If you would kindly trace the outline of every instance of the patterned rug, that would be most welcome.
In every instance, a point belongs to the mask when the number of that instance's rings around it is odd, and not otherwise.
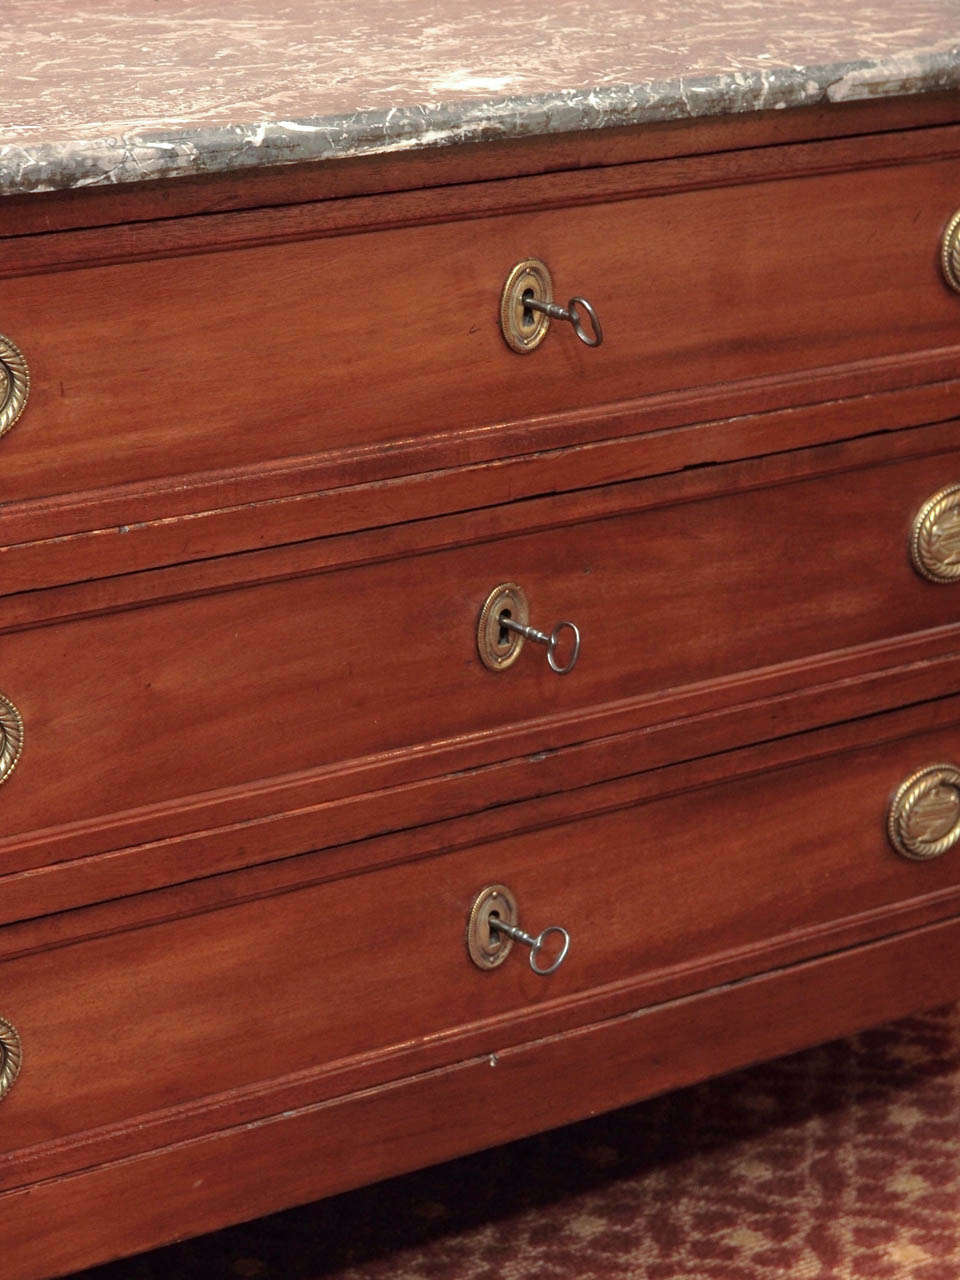
[[[924,1280],[957,1280],[960,1275],[960,1008],[953,1007],[741,1072],[541,1136],[82,1274],[85,1280],[521,1280]]]

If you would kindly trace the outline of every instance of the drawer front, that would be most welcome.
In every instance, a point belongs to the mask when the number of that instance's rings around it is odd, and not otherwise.
[[[397,560],[373,563],[51,625],[4,636],[0,689],[24,715],[25,743],[20,763],[0,793],[6,843],[32,831],[374,756],[383,760],[421,744],[456,744],[492,733],[487,758],[510,758],[512,730],[551,718],[550,746],[592,734],[582,717],[599,707],[634,706],[647,724],[668,713],[650,702],[668,691],[957,621],[959,583],[935,585],[910,568],[907,536],[911,514],[952,475],[949,458],[932,457],[508,536]],[[548,631],[559,618],[573,620],[583,636],[579,662],[560,677],[548,668],[544,646],[528,640],[513,666],[496,672],[485,669],[478,654],[477,618],[488,591],[509,580],[526,589],[532,625]],[[814,664],[796,674],[797,685],[817,682]]]
[[[20,422],[1,440],[0,499],[8,501],[318,454],[534,417],[662,393],[948,346],[960,341],[960,299],[944,285],[937,267],[938,240],[957,202],[956,160],[782,180],[99,267],[5,281],[0,329],[23,350],[33,372],[30,400]],[[558,301],[584,294],[604,325],[604,346],[591,351],[560,321],[533,355],[509,351],[499,325],[500,291],[515,262],[541,258],[551,271]]]
[[[429,858],[22,956],[0,964],[0,1015],[20,1031],[23,1071],[1,1104],[0,1143],[5,1152],[246,1085],[386,1052],[430,1049],[453,1061],[466,1052],[488,1052],[533,1034],[522,1019],[568,1008],[567,1025],[590,1020],[589,994],[621,990],[620,1011],[657,998],[649,983],[673,975],[674,995],[716,984],[710,965],[736,961],[740,975],[782,962],[772,946],[790,942],[792,960],[841,946],[838,928],[855,920],[859,939],[898,929],[891,907],[916,900],[928,919],[955,912],[960,888],[960,847],[921,863],[896,854],[884,831],[888,805],[899,784],[923,765],[960,758],[960,727],[952,726],[875,745],[825,751],[824,734],[812,735],[803,761],[760,773],[755,751],[734,759],[726,779],[639,803],[625,794],[623,807]],[[533,974],[521,941],[498,968],[482,970],[467,957],[466,928],[473,898],[490,884],[504,884],[516,897],[519,925],[533,935],[549,925],[565,926],[572,938],[568,956],[548,978]],[[900,809],[911,838],[950,831],[949,846],[960,836],[960,781]],[[440,1033],[462,1039],[436,1051]],[[400,1070],[384,1060],[381,1078]],[[163,913],[162,900],[146,917]]]

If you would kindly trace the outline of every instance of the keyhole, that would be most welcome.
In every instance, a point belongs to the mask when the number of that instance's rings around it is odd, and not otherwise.
[[[534,312],[528,305],[530,299],[534,298],[534,288],[528,288],[522,293],[521,300],[523,304],[522,321],[522,325],[527,328],[532,327],[536,322],[536,318]]]
[[[500,623],[498,634],[498,645],[505,648],[511,641],[511,633],[510,629],[503,625],[503,619],[512,617],[512,613],[508,608],[500,611],[499,617]]]
[[[488,915],[489,944],[490,950],[497,950],[502,944],[504,935],[489,923],[493,920],[498,920],[501,918],[498,911],[491,910]]]

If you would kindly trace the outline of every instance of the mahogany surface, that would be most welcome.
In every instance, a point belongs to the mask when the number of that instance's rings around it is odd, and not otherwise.
[[[37,826],[36,794],[44,794],[43,829],[108,821],[110,814],[187,801],[304,772],[328,773],[352,762],[447,746],[455,754],[483,736],[487,761],[517,755],[517,734],[539,723],[553,748],[582,738],[604,708],[650,719],[685,687],[805,660],[805,680],[818,682],[818,657],[956,623],[954,593],[920,579],[906,557],[906,529],[921,501],[951,480],[959,428],[954,423],[930,436],[910,431],[905,444],[920,454],[890,461],[888,443],[807,451],[777,468],[742,463],[704,470],[697,488],[677,477],[657,484],[634,482],[415,528],[418,555],[381,537],[305,547],[295,574],[237,588],[163,599],[5,634],[3,685],[30,725],[30,751],[3,791],[4,831],[0,847],[7,872],[63,857],[62,845],[28,839]],[[575,674],[559,681],[531,642],[508,671],[492,674],[477,661],[476,616],[489,590],[503,581],[518,581],[528,593],[533,623],[548,630],[557,618],[573,618],[586,637]],[[183,576],[171,575],[166,592],[182,590]],[[872,452],[874,465],[854,466]]]
[[[169,1241],[519,1137],[648,1095],[852,1032],[915,1010],[918,990],[935,1006],[957,997],[960,923],[953,920],[668,1003],[534,1042],[273,1116],[259,1124],[240,1124],[217,1133],[0,1194],[6,1265],[19,1280],[44,1280],[104,1258]],[[57,1228],[38,1240],[37,1223],[56,1220]]]
[[[907,536],[923,501],[959,477],[960,301],[939,275],[939,235],[956,206],[960,115],[953,97],[931,97],[454,149],[450,152],[6,200],[0,207],[1,330],[25,349],[34,380],[25,415],[0,442],[0,689],[25,716],[25,754],[0,791],[0,1012],[23,1037],[23,1072],[0,1105],[0,1247],[8,1280],[38,1280],[534,1131],[959,996],[960,849],[925,864],[897,856],[883,827],[892,791],[918,767],[960,757],[960,585],[931,584],[910,567]],[[559,322],[534,356],[510,353],[498,330],[499,291],[510,265],[533,254],[549,262],[558,298],[584,292],[601,312],[607,341],[590,352]],[[489,673],[476,656],[477,614],[488,590],[509,579],[525,587],[537,627],[571,617],[584,634],[579,665],[559,679],[531,641],[509,671]],[[498,881],[515,891],[524,928],[569,927],[571,955],[549,979],[534,977],[519,945],[499,970],[480,972],[463,940],[474,894]]]
[[[8,278],[3,286],[5,331],[29,354],[35,383],[30,413],[6,442],[0,499],[15,502],[232,467],[247,467],[537,417],[671,392],[958,346],[960,317],[940,278],[933,248],[953,205],[960,130],[950,129],[931,158],[881,167],[868,151],[846,158],[850,172],[818,174],[809,151],[798,166],[816,176],[783,177],[782,164],[765,181],[668,173],[660,190],[642,191],[648,166],[609,203],[603,198],[619,170],[601,170],[593,191],[582,177],[576,194],[555,179],[548,209],[517,179],[508,206],[485,218],[474,194],[458,189],[459,209],[419,205],[390,217],[381,197],[377,230],[348,236],[294,225],[288,212],[254,235],[268,244],[203,253],[216,227],[186,228],[183,256],[167,257],[142,226],[133,229],[126,251],[147,261],[87,267],[96,240],[71,270]],[[497,307],[490,308],[513,262],[533,255],[550,262],[558,297],[580,292],[593,297],[611,336],[597,352],[556,336],[530,360],[518,360],[501,339]],[[16,270],[27,271],[30,247],[17,241]],[[642,187],[639,199],[623,200],[633,185]],[[239,225],[257,214],[234,214]]]
[[[32,1031],[30,1070],[4,1105],[0,1185],[19,1186],[24,1160],[41,1165],[68,1137],[78,1154],[106,1128],[123,1152],[125,1121],[183,1134],[206,1131],[245,1095],[248,1115],[271,1114],[299,1076],[311,1096],[333,1096],[360,1066],[371,1083],[390,1079],[403,1059],[408,1071],[483,1052],[702,988],[709,973],[741,976],[953,913],[960,909],[960,868],[949,858],[916,865],[894,854],[876,817],[889,793],[919,760],[955,759],[960,751],[960,719],[932,733],[911,733],[902,716],[856,728],[857,745],[814,733],[794,745],[794,763],[759,770],[755,751],[718,761],[726,773],[678,790],[678,779],[661,782],[662,793],[631,804],[629,785],[618,795],[583,797],[593,813],[463,848],[420,855],[416,848],[397,864],[284,892],[282,884],[245,894],[236,876],[222,881],[219,904],[161,914],[98,935],[94,912],[87,937],[5,959],[0,970],[6,1017]],[[463,927],[476,892],[490,881],[510,884],[528,930],[566,921],[577,937],[569,959],[547,984],[515,956],[500,971],[478,972],[466,955]],[[82,1072],[77,1070],[78,1030],[84,1041]]]

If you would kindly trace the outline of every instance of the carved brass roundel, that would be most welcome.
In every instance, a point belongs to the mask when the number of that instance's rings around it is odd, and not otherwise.
[[[19,1035],[11,1023],[0,1017],[0,1100],[4,1097],[13,1086],[19,1074],[22,1062],[22,1049]]]
[[[29,370],[23,354],[11,340],[0,334],[0,437],[10,430],[22,414],[27,402],[30,386]]]
[[[21,714],[10,700],[0,694],[0,783],[6,780],[16,767],[22,753],[24,734],[24,727]]]
[[[960,580],[960,484],[951,484],[933,494],[922,506],[914,519],[910,542],[910,552],[913,566],[920,575],[933,582],[948,583]]]
[[[941,856],[960,842],[960,769],[948,762],[927,766],[910,775],[898,788],[890,804],[887,823],[888,838],[894,849],[905,858],[921,861]]]
[[[953,290],[960,292],[960,211],[957,211],[952,217],[946,227],[941,244],[941,265],[944,278],[946,282]]]

